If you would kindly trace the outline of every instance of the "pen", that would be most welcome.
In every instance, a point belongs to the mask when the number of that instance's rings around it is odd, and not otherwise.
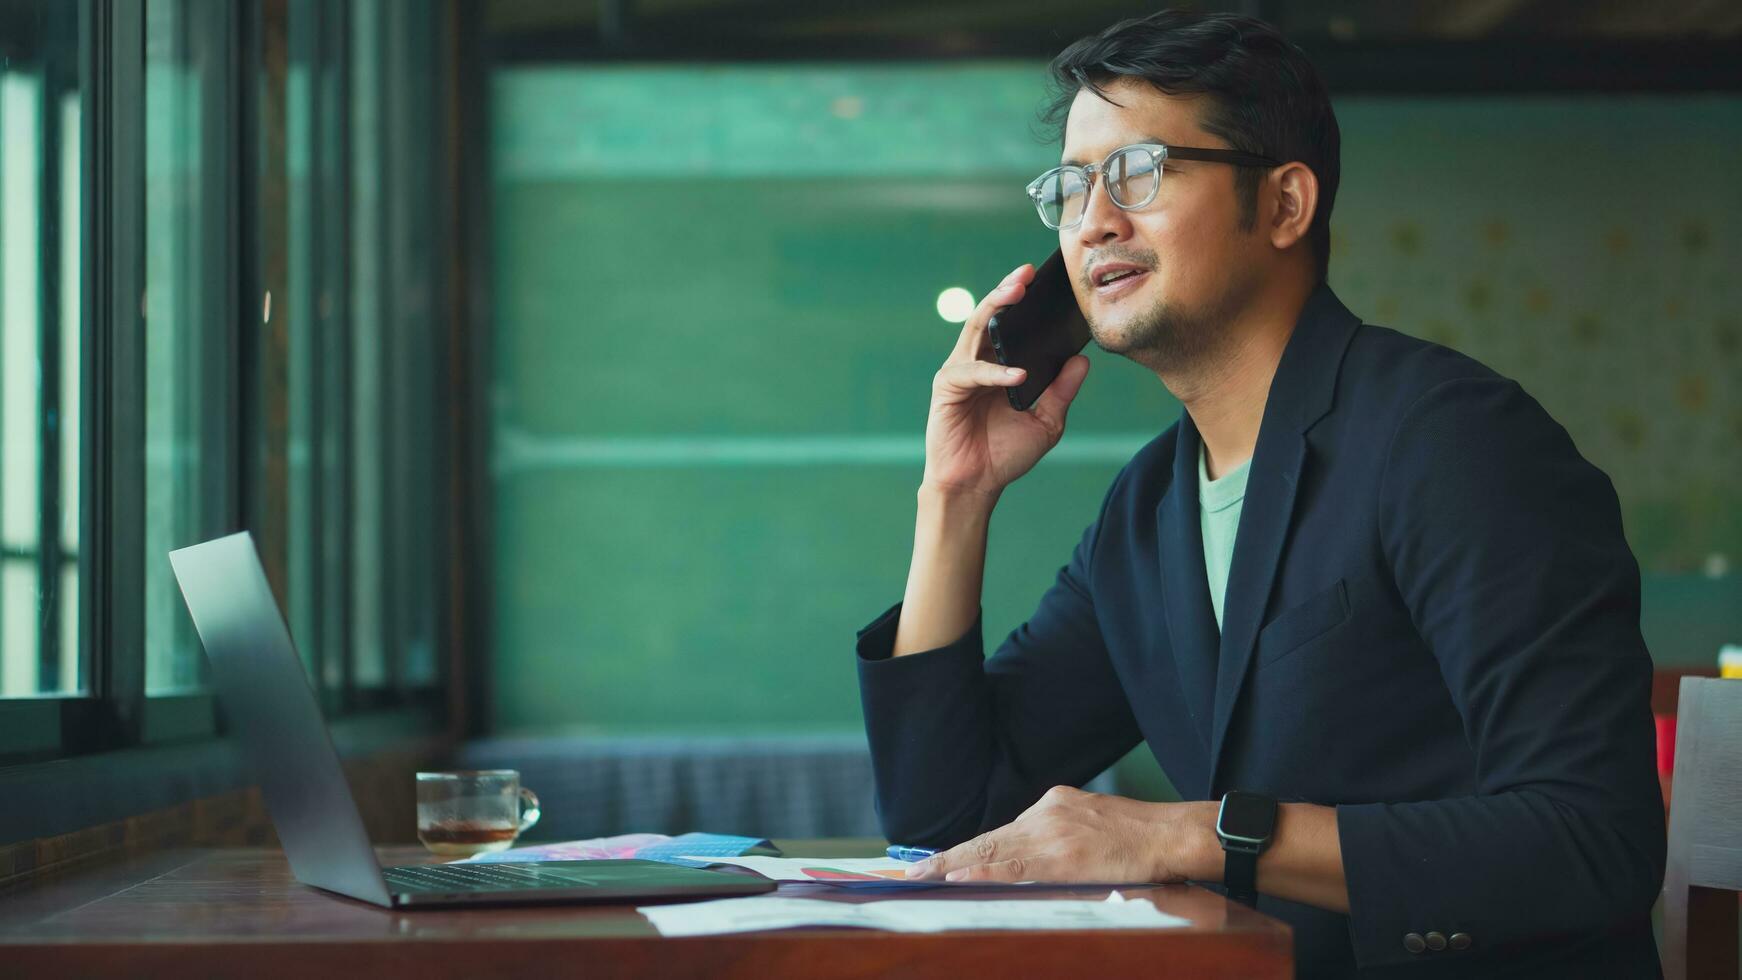
[[[890,858],[901,861],[910,862],[917,862],[931,857],[938,853],[935,849],[895,845],[887,847],[887,853]]]

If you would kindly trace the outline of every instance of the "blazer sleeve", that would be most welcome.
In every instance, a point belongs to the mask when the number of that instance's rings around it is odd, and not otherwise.
[[[1408,932],[1467,933],[1473,940],[1469,955],[1523,948],[1533,938],[1598,931],[1644,920],[1659,890],[1665,863],[1665,824],[1654,759],[1654,731],[1649,705],[1652,666],[1641,635],[1639,570],[1624,537],[1618,501],[1608,478],[1579,455],[1566,431],[1513,381],[1492,376],[1446,380],[1428,391],[1406,412],[1389,450],[1380,495],[1380,536],[1401,597],[1435,658],[1459,713],[1476,763],[1476,792],[1462,799],[1338,806],[1339,835],[1351,906],[1351,936],[1362,967],[1439,959],[1407,952],[1401,938]]]
[[[892,658],[891,653],[901,608],[898,603],[858,633],[857,658],[864,718],[870,744],[877,810],[885,836],[892,842],[929,847],[951,846],[1012,820],[1055,784],[1082,785],[1137,745],[1141,738],[1131,707],[1112,667],[1097,621],[1089,582],[1099,518],[1088,529],[1029,620],[1010,634],[992,657],[984,659],[980,619],[960,638],[943,648]]]

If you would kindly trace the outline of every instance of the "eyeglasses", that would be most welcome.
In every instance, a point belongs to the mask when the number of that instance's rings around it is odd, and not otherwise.
[[[1282,164],[1268,157],[1232,150],[1174,146],[1152,143],[1128,145],[1115,150],[1098,166],[1062,166],[1044,173],[1027,186],[1027,194],[1033,201],[1043,223],[1049,228],[1061,230],[1075,227],[1083,218],[1096,177],[1103,176],[1110,201],[1123,210],[1135,210],[1150,204],[1158,194],[1163,160],[1172,159],[1228,163],[1233,165],[1271,168]]]

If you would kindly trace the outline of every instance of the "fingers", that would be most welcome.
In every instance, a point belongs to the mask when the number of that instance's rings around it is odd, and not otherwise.
[[[1007,824],[910,866],[906,871],[907,878],[922,880],[1005,880],[1014,881],[1029,880],[1023,876],[1033,861],[1022,859],[1019,854],[1034,851],[1032,843],[1021,829],[1012,824]],[[1017,877],[989,877],[1009,874]]]
[[[1038,880],[1029,862],[1021,858],[1012,858],[1007,860],[961,868],[948,872],[945,876],[946,881],[961,883],[986,882],[1017,882]]]
[[[908,878],[931,879],[942,877],[957,869],[972,866],[990,861],[999,849],[999,831],[991,831],[914,864],[905,870]]]
[[[950,361],[940,368],[934,379],[934,392],[941,394],[956,394],[971,393],[985,387],[1012,387],[1020,384],[1026,376],[1026,372],[1019,368],[1008,368],[982,360]]]
[[[906,873],[910,879],[935,879],[940,877],[949,882],[1016,882],[1036,880],[1035,858],[1019,856],[1001,856],[1014,850],[1013,843],[994,832],[974,839],[909,868]]]
[[[993,314],[998,308],[1011,305],[1019,301],[1034,272],[1032,265],[1025,264],[1018,267],[1005,277],[1000,284],[985,296],[965,322],[951,355],[951,360],[975,360],[979,355],[987,324]]]
[[[1080,390],[1089,370],[1090,361],[1086,356],[1079,354],[1069,359],[1061,369],[1059,374],[1036,401],[1032,409],[1033,414],[1053,431],[1062,431],[1070,405]]]

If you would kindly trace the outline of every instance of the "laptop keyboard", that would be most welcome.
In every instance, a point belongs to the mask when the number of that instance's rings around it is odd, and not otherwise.
[[[399,866],[383,868],[383,875],[392,890],[399,892],[427,892],[484,891],[488,892],[547,888],[565,888],[598,884],[595,878],[570,871],[551,869],[524,868],[511,864],[479,864]]]

